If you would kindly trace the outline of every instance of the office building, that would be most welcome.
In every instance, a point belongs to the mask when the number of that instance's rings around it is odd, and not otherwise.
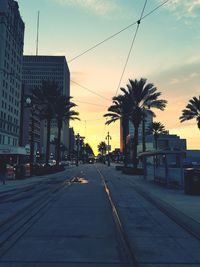
[[[19,7],[17,2],[13,0],[1,0],[0,3],[0,150],[9,152],[17,154],[17,150],[19,149],[20,120],[21,98],[21,90],[22,86],[21,77],[22,67],[22,63],[24,40],[24,30],[25,28],[24,23],[20,15]]]
[[[134,132],[134,127],[132,122],[130,120],[129,123],[129,130],[127,142],[128,141],[129,143],[131,139],[133,142]],[[145,119],[145,131],[150,127],[153,121],[153,116],[149,114],[148,114]],[[142,123],[141,123],[138,129],[138,140],[139,150],[143,149],[142,148]],[[120,150],[123,151],[123,130],[121,124],[120,125]],[[147,150],[151,150],[152,146],[152,142],[150,139],[150,142],[147,135],[146,138],[146,144]]]
[[[59,87],[62,91],[62,95],[70,96],[70,74],[66,59],[64,56],[33,56],[25,55],[23,58],[23,73],[22,78],[25,89],[24,95],[26,96],[34,87],[38,87],[42,85],[42,81],[49,80],[58,82]],[[45,121],[41,121],[40,130],[40,151],[43,155],[46,150],[46,125]],[[67,148],[69,147],[69,124],[64,124],[62,129],[61,140],[62,144]],[[57,126],[55,121],[52,121],[51,130],[51,142],[57,137]],[[28,88],[28,91],[25,90]],[[23,126],[26,127],[26,125]]]

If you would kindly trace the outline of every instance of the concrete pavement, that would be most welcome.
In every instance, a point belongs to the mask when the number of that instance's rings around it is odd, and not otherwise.
[[[155,202],[149,201],[149,195],[155,201],[160,204],[165,203],[165,207],[171,206],[175,212],[174,216],[179,212],[184,215],[181,219],[191,216],[189,223],[189,227],[195,226],[190,222],[195,220],[195,224],[200,230],[200,225],[198,221],[199,209],[199,196],[192,196],[184,195],[182,191],[164,188],[157,185],[150,181],[146,181],[140,176],[131,176],[122,174],[114,170],[114,166],[108,169],[103,164],[100,168],[110,188],[129,241],[138,261],[140,266],[144,267],[149,266],[165,267],[200,266],[200,243],[199,239],[192,236],[175,222],[177,218],[172,220],[163,208],[159,209]],[[193,202],[194,208],[190,212],[190,206]],[[171,208],[168,213],[173,213]]]

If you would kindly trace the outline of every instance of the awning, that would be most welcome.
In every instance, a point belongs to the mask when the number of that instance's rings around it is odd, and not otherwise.
[[[5,145],[0,145],[0,155],[30,155],[30,148],[26,146],[27,147],[21,147],[17,146],[17,147]]]

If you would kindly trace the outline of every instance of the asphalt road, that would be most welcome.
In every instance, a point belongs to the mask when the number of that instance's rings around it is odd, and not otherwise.
[[[72,267],[87,267],[91,266],[104,267],[124,266],[155,267],[200,267],[200,241],[173,220],[146,197],[140,193],[136,184],[125,176],[118,172],[112,167],[100,164],[91,165],[82,165],[69,169],[64,172],[35,183],[1,195],[0,215],[0,267],[59,267],[63,266]]]
[[[18,214],[15,215],[18,221],[8,230],[8,241],[2,243],[0,252],[1,256],[0,266],[16,267],[31,266],[37,267],[44,266],[53,266],[57,267],[62,266],[81,266],[85,267],[90,266],[130,266],[126,253],[119,237],[117,228],[113,219],[112,210],[100,176],[94,165],[83,165],[70,170],[70,175],[65,172],[65,177],[60,178],[59,175],[53,180],[34,185],[34,187],[26,192],[21,189],[21,195],[26,194],[26,198],[13,195],[13,201],[8,205],[19,206],[19,202],[23,206],[29,202],[29,210],[33,210],[31,214],[22,212],[22,219],[18,220],[20,210],[18,207]],[[40,194],[40,201],[37,202],[38,207],[34,207],[36,193]],[[14,233],[12,232],[13,226],[19,225]],[[54,193],[52,188],[60,186]],[[5,195],[4,200],[9,202],[9,197],[7,200]],[[6,230],[6,223],[3,228]],[[46,194],[46,198],[41,198]],[[5,235],[3,230],[1,234]],[[27,210],[28,206],[24,209]]]

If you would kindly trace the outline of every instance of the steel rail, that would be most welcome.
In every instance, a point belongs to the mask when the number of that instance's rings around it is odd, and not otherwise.
[[[109,189],[104,176],[100,170],[98,169],[96,165],[95,164],[96,169],[99,174],[101,179],[107,196],[112,209],[112,213],[114,222],[119,236],[119,241],[121,246],[121,250],[122,248],[125,256],[126,256],[126,260],[128,260],[128,264],[132,267],[139,267],[139,265],[133,251],[132,250],[130,243],[127,237],[127,235],[122,224],[121,220],[116,207],[113,201],[112,195],[110,190]]]
[[[71,186],[73,182],[72,183],[72,178],[70,178],[60,182],[60,184],[55,187],[47,188],[46,193],[41,196],[35,200],[30,204],[11,217],[1,224],[0,229],[0,258],[5,255],[5,254],[30,228],[35,223],[41,218],[48,209],[50,205],[54,202],[56,198],[60,197],[60,194],[55,194],[60,191],[67,186]]]
[[[164,201],[154,196],[143,190],[137,185],[130,181],[128,181],[129,185],[134,188],[135,191],[146,200],[152,204],[158,209],[165,215],[172,220],[180,227],[186,231],[192,236],[196,239],[200,241],[200,232],[199,223],[198,223],[194,220],[185,214],[183,213]]]

